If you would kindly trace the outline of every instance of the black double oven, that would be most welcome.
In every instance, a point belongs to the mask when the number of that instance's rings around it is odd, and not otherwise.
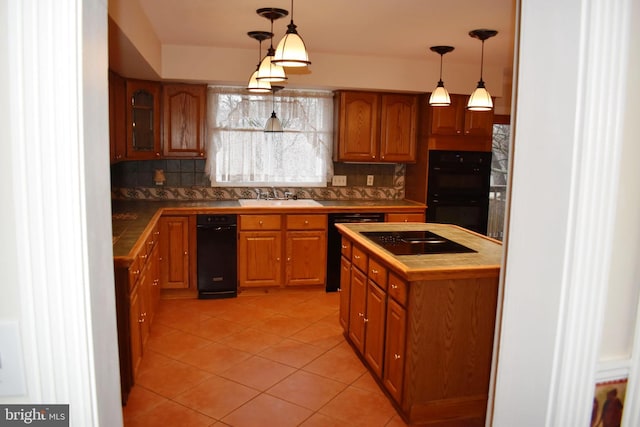
[[[486,235],[487,231],[491,166],[491,152],[429,150],[429,158],[426,219],[430,222],[454,224]]]

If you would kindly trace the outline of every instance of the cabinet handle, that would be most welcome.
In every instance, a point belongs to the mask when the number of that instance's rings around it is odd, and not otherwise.
[[[184,255],[186,256],[188,254],[187,251],[184,251]]]
[[[397,360],[401,358],[402,357],[398,354],[394,354],[394,359]]]
[[[354,255],[355,260],[356,259],[360,259],[360,256],[358,255]]]
[[[378,270],[374,269],[371,270],[372,274],[377,275],[379,273]]]
[[[310,224],[309,223],[308,220],[305,220],[304,223],[306,225]]]
[[[259,220],[259,225],[263,225],[263,221],[261,220]]]
[[[287,262],[290,262],[291,260],[291,258],[289,257],[287,257]]]
[[[139,320],[138,318],[138,321],[140,324],[145,322],[145,319],[144,318],[140,318]]]
[[[146,259],[147,257],[146,253],[145,255],[141,255],[142,260],[143,259]]]
[[[397,285],[393,284],[391,286],[392,289],[396,289],[399,287]]]
[[[342,292],[342,289],[341,288],[337,288],[337,292]]]
[[[368,319],[367,318],[363,318],[363,322],[366,323],[368,322]]]
[[[343,249],[346,249],[348,247],[345,245],[341,245],[342,250]]]
[[[358,314],[359,317],[364,317],[364,314],[360,312]]]

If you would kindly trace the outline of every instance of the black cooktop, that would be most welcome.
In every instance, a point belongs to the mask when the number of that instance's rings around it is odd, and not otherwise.
[[[379,231],[377,232],[362,232],[361,234],[395,255],[412,255],[435,254],[460,253],[472,253],[477,251],[445,238],[429,231]]]

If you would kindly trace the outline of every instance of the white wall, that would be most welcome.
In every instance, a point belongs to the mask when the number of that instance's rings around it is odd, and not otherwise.
[[[3,297],[0,306],[0,321],[17,321],[20,331],[26,392],[0,398],[4,403],[43,404],[66,403],[70,405],[71,426],[117,426],[122,424],[112,259],[108,138],[107,41],[107,0],[11,0],[0,3],[0,85],[3,95],[0,105],[0,135],[3,145],[0,168],[3,207],[0,219]]]
[[[638,14],[638,1],[576,0],[522,0],[514,133],[510,217],[506,240],[506,269],[504,279],[504,307],[501,325],[493,422],[494,426],[572,426],[589,425],[595,383],[610,376],[630,376],[624,425],[638,425],[637,375],[638,355],[631,353],[634,342],[639,287],[637,261],[640,257],[638,227],[640,170],[632,156],[637,155],[638,113],[638,30],[630,31]],[[615,370],[603,358],[617,360]]]

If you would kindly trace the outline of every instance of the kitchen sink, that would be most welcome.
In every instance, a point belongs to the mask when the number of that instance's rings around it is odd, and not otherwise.
[[[273,199],[275,200],[255,199],[239,199],[238,201],[242,207],[300,207],[323,206],[314,200],[310,199],[293,199],[281,200]]]

